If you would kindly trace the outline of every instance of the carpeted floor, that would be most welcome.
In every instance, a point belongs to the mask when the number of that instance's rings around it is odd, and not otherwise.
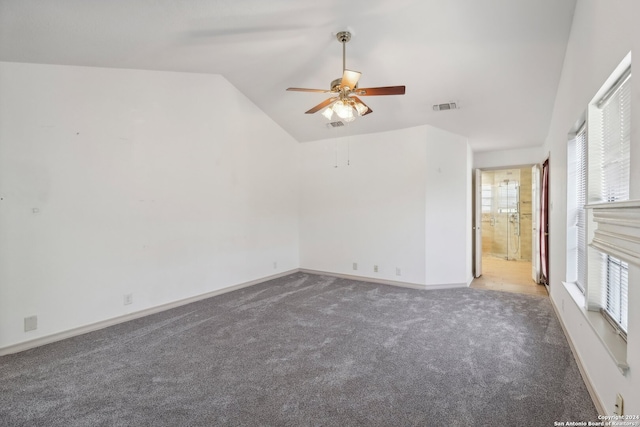
[[[0,358],[0,426],[204,426],[235,425],[308,426],[553,426],[555,421],[596,421],[597,415],[548,298],[475,289],[422,291],[298,273],[71,339]]]

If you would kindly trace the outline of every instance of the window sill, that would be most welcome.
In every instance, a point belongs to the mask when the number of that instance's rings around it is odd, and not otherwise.
[[[627,361],[627,344],[621,337],[599,312],[585,310],[585,297],[575,283],[571,282],[562,282],[565,288],[574,301],[597,336],[602,344],[614,361],[622,375],[626,375],[629,368]]]

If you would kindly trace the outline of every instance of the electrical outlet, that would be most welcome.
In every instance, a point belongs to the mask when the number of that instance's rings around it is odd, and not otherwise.
[[[124,297],[124,305],[128,305],[132,304],[133,300],[133,295],[131,294],[125,294]]]
[[[396,276],[401,276],[401,269],[398,267],[396,267]]]
[[[379,271],[378,266],[379,265],[374,265],[373,268],[374,272],[378,273],[377,272]]]
[[[276,269],[277,269],[277,261],[274,261],[273,264],[273,268]]]
[[[614,411],[614,415],[620,416],[624,415],[624,405],[623,398],[619,392],[616,396],[616,401]]]
[[[24,320],[24,331],[26,332],[34,330],[38,329],[37,328],[37,316],[33,316],[25,317]]]
[[[352,269],[354,270],[358,270],[358,266],[357,262],[353,262]]]

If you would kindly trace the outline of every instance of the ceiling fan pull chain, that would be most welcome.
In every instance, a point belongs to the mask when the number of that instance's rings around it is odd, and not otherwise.
[[[347,166],[350,166],[350,144],[352,136],[351,127],[349,121],[348,123],[347,121],[345,130],[347,135],[346,137],[347,143]]]

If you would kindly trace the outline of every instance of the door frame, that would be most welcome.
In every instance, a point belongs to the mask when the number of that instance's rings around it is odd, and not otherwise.
[[[540,249],[540,219],[541,215],[540,208],[541,202],[540,198],[541,182],[541,164],[532,165],[532,247],[532,278],[535,283],[540,283],[541,254]]]
[[[517,169],[541,167],[541,164],[535,163],[521,165],[502,166],[483,168],[474,168],[472,176],[472,204],[473,208],[472,225],[472,267],[474,279],[482,275],[482,172],[485,172],[510,169]],[[532,245],[537,244],[540,248],[540,238],[541,232],[532,229]],[[533,266],[536,255],[532,252],[532,266]],[[533,226],[533,218],[534,214],[532,211],[532,228]],[[543,228],[539,226],[539,231]],[[548,158],[546,161],[548,165]],[[532,173],[532,180],[534,179]],[[538,195],[540,197],[540,190]],[[537,254],[538,258],[540,253]]]
[[[549,157],[542,163],[541,172],[540,217],[539,241],[541,266],[540,271],[540,283],[544,284],[548,289],[550,285],[549,274],[549,215],[550,211],[549,206]]]
[[[473,176],[473,193],[472,202],[474,207],[473,212],[472,234],[473,238],[473,275],[475,279],[482,275],[482,194],[481,169],[474,169]]]

